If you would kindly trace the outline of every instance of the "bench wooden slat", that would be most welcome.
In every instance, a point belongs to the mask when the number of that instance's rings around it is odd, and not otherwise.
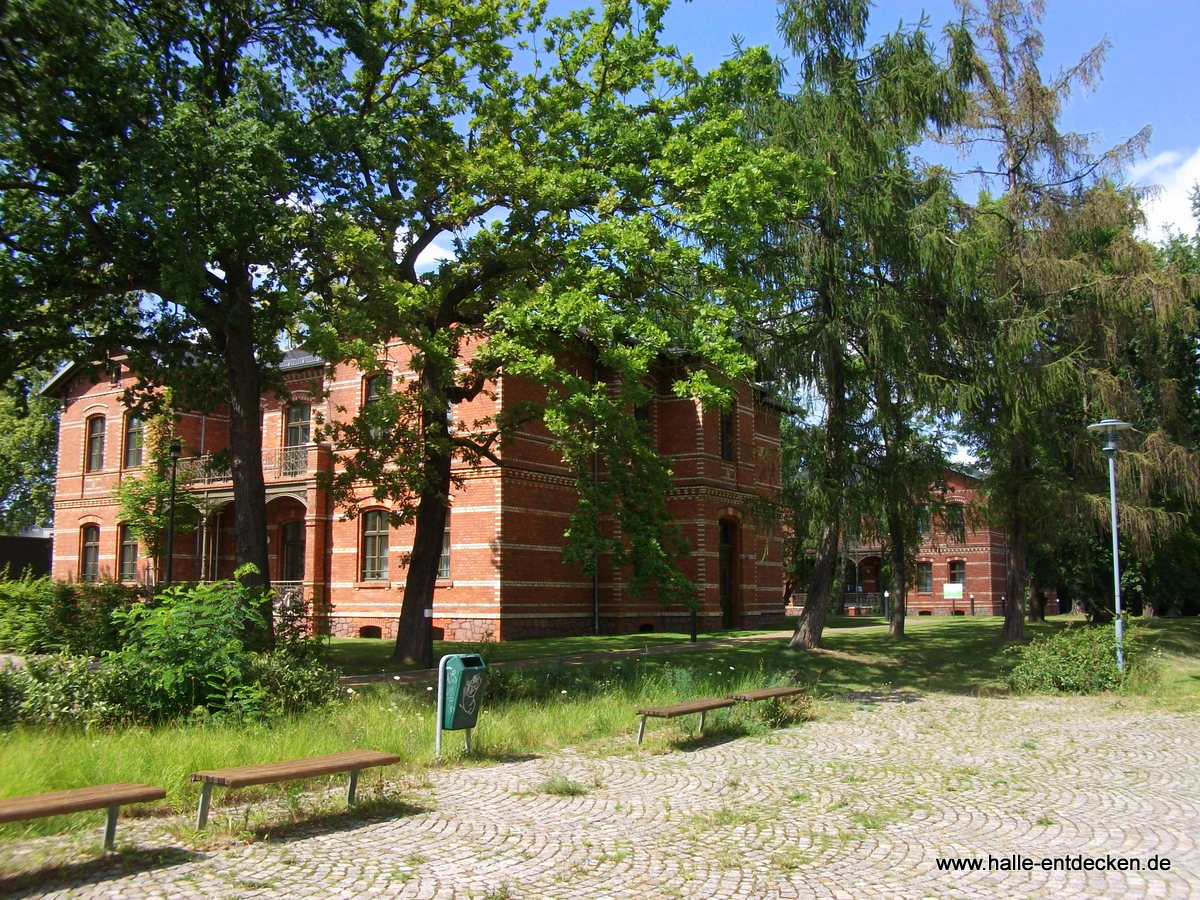
[[[727,698],[707,698],[656,707],[650,707],[637,710],[636,715],[664,718],[670,718],[682,715],[693,714],[735,705],[737,701]]]
[[[164,799],[167,793],[163,788],[141,784],[126,782],[55,791],[18,797],[0,799],[0,822],[9,822],[96,809],[104,809],[129,803],[146,802]]]
[[[204,829],[208,818],[212,787],[216,785],[231,788],[315,777],[349,771],[347,798],[348,805],[354,805],[359,769],[393,764],[402,761],[398,754],[369,750],[352,750],[312,757],[262,764],[256,764],[190,773],[190,780],[202,782],[196,820],[197,828]]]
[[[203,782],[233,788],[341,773],[349,770],[394,764],[402,760],[398,754],[367,750],[356,750],[300,759],[195,772],[190,775],[190,780]]]
[[[751,702],[766,699],[771,699],[788,696],[792,696],[804,693],[804,688],[800,686],[781,686],[736,692],[726,696],[736,701]]]
[[[647,717],[670,718],[678,716],[698,713],[700,717],[699,721],[698,732],[703,733],[706,711],[733,706],[737,701],[727,698],[702,698],[668,705],[638,709],[635,714],[641,716],[637,736],[637,742],[640,746],[644,736]]]

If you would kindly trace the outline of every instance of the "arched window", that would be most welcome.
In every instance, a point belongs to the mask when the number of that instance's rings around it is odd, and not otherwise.
[[[101,471],[104,467],[105,437],[106,421],[104,416],[93,416],[87,420],[86,431],[86,442],[85,471],[90,472]]]
[[[125,418],[123,468],[133,468],[140,467],[143,463],[144,423],[138,416],[130,414]]]
[[[124,524],[120,526],[118,580],[125,582],[138,581],[138,543],[136,535],[131,526]]]
[[[389,524],[386,510],[370,510],[362,515],[362,556],[361,575],[363,581],[387,580],[388,575],[387,559],[388,551],[388,536]]]
[[[99,577],[100,529],[98,525],[84,525],[81,531],[80,578],[84,581],[96,581]]]

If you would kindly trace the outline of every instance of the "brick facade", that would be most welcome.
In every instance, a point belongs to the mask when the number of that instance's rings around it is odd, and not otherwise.
[[[909,615],[1002,615],[1005,605],[1007,546],[1004,532],[983,518],[976,502],[977,480],[965,473],[950,470],[946,475],[940,513],[925,516],[923,541],[916,554],[917,583],[908,587],[907,610]],[[884,550],[879,542],[858,542],[848,547],[845,574],[846,601],[852,611],[859,607],[881,607],[883,585],[878,581]],[[961,598],[946,590],[948,584],[962,584]]]
[[[502,464],[458,469],[463,485],[453,491],[449,521],[448,572],[435,589],[433,620],[449,640],[512,639],[535,636],[687,629],[690,620],[681,608],[667,609],[653,596],[633,596],[626,573],[600,560],[596,579],[563,562],[564,531],[576,501],[574,487],[548,433],[536,421],[505,443],[499,451]],[[366,534],[369,512],[388,504],[365,505],[358,518],[347,520],[317,479],[339,465],[337,448],[310,440],[318,421],[348,420],[367,399],[369,387],[363,372],[292,351],[284,360],[284,391],[262,398],[262,420],[271,579],[302,591],[312,605],[316,626],[338,636],[395,635],[405,577],[405,555],[412,542],[411,527],[385,527],[386,538]],[[740,386],[735,410],[727,415],[672,396],[664,387],[649,406],[647,425],[675,473],[667,504],[691,547],[680,566],[696,586],[700,630],[775,624],[781,620],[781,544],[776,530],[755,517],[761,501],[774,495],[779,486],[779,429],[777,411],[761,402],[751,384]],[[117,361],[105,369],[77,365],[60,374],[47,390],[62,400],[54,534],[54,577],[94,577],[154,582],[162,578],[161,562],[139,555],[131,575],[127,535],[122,573],[122,531],[115,491],[123,479],[140,475],[141,463],[126,453],[129,415],[121,402],[135,375]],[[230,577],[234,566],[232,486],[227,473],[201,464],[228,446],[228,417],[220,413],[178,413],[176,428],[184,446],[177,484],[208,512],[194,534],[177,534],[172,568],[175,581]],[[531,383],[505,377],[475,400],[453,408],[458,422],[478,422],[539,393]],[[397,386],[411,375],[406,348],[394,344],[382,361]],[[297,411],[289,427],[289,409],[309,407],[312,432],[305,433]],[[387,546],[378,571],[367,571],[371,550]]]

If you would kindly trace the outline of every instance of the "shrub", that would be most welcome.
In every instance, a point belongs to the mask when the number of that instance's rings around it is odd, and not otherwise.
[[[1127,629],[1124,642],[1125,672],[1119,670],[1116,663],[1115,625],[1111,624],[1071,626],[1048,637],[1037,637],[1030,644],[1010,650],[1019,659],[1007,678],[1009,686],[1019,692],[1092,694],[1117,689],[1124,686],[1141,648],[1140,633],[1137,629]]]
[[[0,651],[27,654],[65,652],[97,656],[106,651],[119,649],[120,631],[114,615],[117,611],[146,602],[149,589],[110,582],[80,583],[54,581],[47,577],[0,581]]]
[[[255,653],[246,646],[247,623],[259,624],[259,612],[251,594],[237,581],[167,588],[153,603],[128,603],[129,595],[110,585],[73,594],[84,602],[64,605],[52,616],[21,618],[23,623],[34,622],[26,634],[36,634],[39,622],[70,621],[64,609],[75,609],[77,633],[95,635],[108,628],[115,630],[120,648],[107,650],[100,660],[66,654],[28,658],[26,670],[4,673],[0,681],[0,723],[103,725],[208,718],[260,719],[289,713],[329,702],[337,693],[337,674],[317,661],[319,642],[293,633],[283,647],[270,653]],[[46,581],[21,588],[30,596],[49,598],[62,586]],[[24,611],[30,604],[24,601],[9,608]]]
[[[21,707],[25,697],[27,678],[24,671],[0,665],[0,729],[11,728],[20,718]]]
[[[340,695],[337,671],[309,658],[300,658],[285,650],[277,650],[271,653],[256,654],[252,670],[252,681],[265,689],[265,697],[261,710],[256,713],[272,716],[288,714],[328,704]]]
[[[15,681],[22,695],[18,707],[18,720],[27,724],[75,724],[85,726],[113,724],[129,720],[132,716],[122,705],[113,701],[107,672],[91,659],[65,654],[28,658],[26,669],[17,673]]]

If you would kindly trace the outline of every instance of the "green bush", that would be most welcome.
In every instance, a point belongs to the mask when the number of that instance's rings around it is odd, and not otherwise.
[[[1133,667],[1137,665],[1141,648],[1140,631],[1127,628],[1123,647],[1126,666],[1124,672],[1117,668],[1115,626],[1110,623],[1105,625],[1087,625],[1071,626],[1048,637],[1037,637],[1030,644],[1010,650],[1019,659],[1007,677],[1008,684],[1013,690],[1024,693],[1059,693],[1090,694],[1119,689],[1124,686]]]
[[[85,600],[73,607],[85,613],[76,620],[81,633],[98,634],[100,619],[110,619],[121,648],[107,650],[100,659],[65,654],[27,658],[27,669],[2,673],[0,680],[0,724],[72,724],[89,726],[208,718],[261,719],[286,714],[328,702],[338,693],[336,672],[320,664],[315,655],[319,642],[292,635],[285,646],[266,654],[252,651],[245,643],[246,623],[260,624],[254,599],[240,583],[231,581],[193,586],[174,586],[162,592],[153,603],[128,603],[120,592],[103,589],[77,594]],[[66,621],[62,610],[44,620]]]
[[[136,717],[112,698],[109,673],[88,657],[60,654],[49,656],[33,657],[27,660],[27,668],[17,673],[17,681],[21,691],[18,718],[21,723],[41,725],[110,725],[128,721]]]
[[[54,581],[47,577],[0,581],[0,652],[31,654],[64,652],[95,656],[120,647],[120,631],[114,616],[117,611],[148,602],[150,589],[109,582],[81,583]]]

